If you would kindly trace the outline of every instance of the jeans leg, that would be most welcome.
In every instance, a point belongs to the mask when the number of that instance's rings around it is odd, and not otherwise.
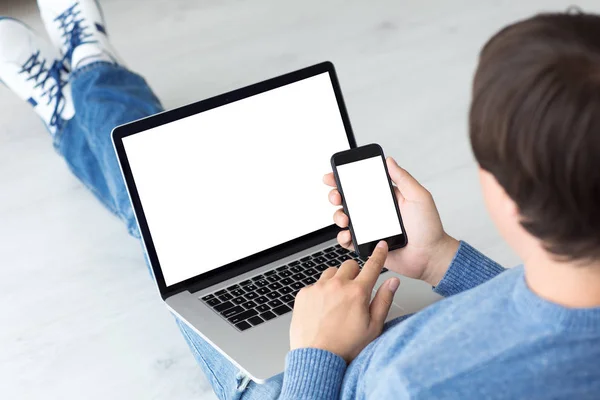
[[[75,116],[61,133],[56,136],[55,146],[65,159],[75,174],[101,201],[109,209],[124,220],[130,233],[134,236],[139,237],[135,219],[111,140],[111,132],[113,127],[163,111],[162,106],[143,78],[121,67],[99,61],[73,72],[71,80],[75,110]],[[222,399],[268,399],[277,397],[281,387],[282,375],[272,378],[267,384],[257,385],[242,374],[224,357],[198,335],[182,321],[176,318],[176,322],[197,361],[205,373],[218,397]]]

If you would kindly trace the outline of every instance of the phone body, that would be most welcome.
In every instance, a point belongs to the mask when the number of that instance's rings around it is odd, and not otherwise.
[[[397,249],[406,246],[407,238],[391,180],[389,176],[383,150],[378,144],[371,144],[336,153],[331,158],[331,163],[338,190],[341,196],[344,211],[349,219],[349,228],[355,250],[361,258],[369,257],[380,240],[385,240],[388,244],[389,250]]]

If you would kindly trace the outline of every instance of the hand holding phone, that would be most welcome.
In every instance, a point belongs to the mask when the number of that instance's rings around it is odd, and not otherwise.
[[[395,184],[394,191],[396,200],[403,219],[403,224],[411,237],[408,243],[404,248],[390,252],[385,267],[408,277],[426,281],[433,286],[437,285],[445,273],[459,246],[459,242],[444,231],[436,205],[429,191],[424,187],[409,173],[398,165],[392,158],[388,157],[386,161],[387,170],[391,179]],[[338,242],[345,248],[354,250],[351,235],[349,229],[349,218],[341,207],[334,214],[333,218],[336,225],[343,229],[338,234]],[[324,183],[333,188],[329,194],[329,201],[335,206],[342,206],[342,201],[333,173],[329,173],[324,176]]]
[[[391,181],[389,177],[382,148],[375,143],[334,154],[331,159],[332,167],[338,190],[342,198],[343,209],[350,220],[349,226],[355,251],[362,257],[369,257],[380,240],[384,240],[388,243],[389,251],[403,247],[407,244],[407,238]]]

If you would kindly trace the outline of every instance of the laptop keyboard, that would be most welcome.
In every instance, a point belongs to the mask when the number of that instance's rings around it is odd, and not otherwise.
[[[343,262],[350,259],[356,260],[362,269],[365,260],[360,259],[356,253],[348,251],[339,245],[335,245],[284,265],[272,269],[226,288],[204,296],[200,299],[240,331],[243,331],[292,311],[296,294],[304,287],[315,283],[323,271],[332,266],[337,267]],[[385,267],[382,272],[386,272]]]

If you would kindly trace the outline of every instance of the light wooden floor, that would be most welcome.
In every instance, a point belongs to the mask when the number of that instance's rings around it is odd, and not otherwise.
[[[484,210],[467,138],[466,122],[471,77],[479,48],[494,31],[511,21],[541,10],[564,10],[573,0],[439,0],[267,1],[215,0],[104,0],[109,35],[129,66],[147,78],[168,109],[327,59],[335,62],[359,143],[378,142],[433,192],[448,232],[467,240],[507,266],[519,262],[498,237]],[[73,178],[53,150],[49,138],[37,117],[6,89],[0,88],[0,248],[2,276],[0,283],[0,392],[5,399],[213,399],[212,393],[165,308],[161,304],[144,265],[139,244],[127,236],[125,229]],[[0,14],[23,19],[35,29],[43,30],[33,1],[1,1]],[[597,0],[578,1],[587,10],[600,10]]]

